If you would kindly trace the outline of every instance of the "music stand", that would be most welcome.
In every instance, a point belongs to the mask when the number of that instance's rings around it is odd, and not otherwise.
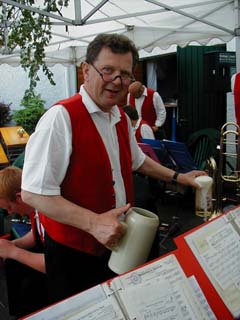
[[[162,142],[168,151],[169,153],[175,161],[180,170],[177,171],[184,173],[184,172],[188,172],[192,170],[197,170],[197,167],[185,143],[168,140],[162,140]]]
[[[198,168],[197,167],[185,143],[168,140],[146,139],[142,139],[142,142],[151,145],[153,149],[156,153],[160,159],[160,162],[166,166],[172,168],[177,171],[183,173],[188,172],[192,170],[196,170]],[[160,156],[163,157],[164,155],[164,161],[163,159],[161,160]],[[165,153],[163,152],[165,149]]]
[[[141,148],[144,153],[152,159],[159,163],[160,163],[160,162],[156,154],[153,149],[149,144],[143,143],[138,143],[139,147]]]
[[[156,155],[159,160],[159,162],[165,166],[174,170],[177,170],[177,165],[176,163],[169,153],[164,144],[162,141],[163,140],[153,139],[143,139],[142,137],[142,141],[143,143],[151,146]]]

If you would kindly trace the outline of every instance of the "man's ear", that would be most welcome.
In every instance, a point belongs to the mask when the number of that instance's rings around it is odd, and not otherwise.
[[[87,62],[83,62],[82,65],[82,70],[83,76],[85,81],[87,81],[89,77],[89,64]]]
[[[21,192],[22,191],[16,193],[16,203],[18,204],[22,203]]]

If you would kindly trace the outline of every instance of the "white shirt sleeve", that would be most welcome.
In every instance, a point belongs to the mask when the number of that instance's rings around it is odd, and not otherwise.
[[[128,93],[127,96],[127,105],[129,105],[130,97],[130,93]]]
[[[155,122],[155,126],[160,127],[165,123],[166,117],[166,110],[165,106],[161,97],[158,93],[159,92],[154,92],[153,97],[153,102],[157,117]]]
[[[72,134],[70,118],[66,109],[62,106],[58,105],[51,108],[42,116],[37,125],[35,132],[31,135],[26,147],[22,181],[22,189],[34,193],[44,195],[60,195],[60,186],[65,176],[72,150]]]
[[[136,139],[134,131],[130,120],[128,116],[127,115],[128,127],[129,135],[131,152],[132,156],[132,170],[135,171],[142,165],[145,160],[146,156],[138,145]]]
[[[232,75],[234,76],[231,77],[231,90],[233,93],[234,89],[235,81],[236,77],[236,73]]]
[[[142,138],[149,139],[155,139],[153,132],[150,126],[146,124],[143,124],[141,127],[141,134]]]

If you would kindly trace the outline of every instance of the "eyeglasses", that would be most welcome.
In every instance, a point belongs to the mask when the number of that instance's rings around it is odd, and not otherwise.
[[[116,80],[118,78],[120,78],[122,84],[124,85],[128,85],[134,81],[135,81],[134,77],[126,73],[121,75],[113,76],[113,70],[110,68],[103,68],[101,73],[93,64],[91,64],[95,70],[101,77],[103,81],[109,83],[107,82],[112,82]]]

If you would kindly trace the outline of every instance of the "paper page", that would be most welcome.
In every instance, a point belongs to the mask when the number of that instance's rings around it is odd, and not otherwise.
[[[70,317],[67,318],[67,320],[119,320],[125,320],[125,318],[121,311],[118,304],[114,298],[112,297],[107,297],[109,298],[92,306],[85,310],[78,312],[74,315]]]
[[[227,221],[226,217],[222,215],[222,217],[213,221],[185,237],[187,242],[197,259],[218,293],[234,317],[240,316],[240,236],[231,223]]]
[[[154,279],[158,277],[162,277],[163,279],[168,280],[171,285],[174,285],[180,281],[187,278],[184,273],[175,256],[175,255],[171,254],[152,263],[146,265],[131,272],[125,274],[114,279],[111,283],[111,287],[114,289],[125,289],[131,286],[145,282],[149,280]]]
[[[151,280],[139,285],[133,286],[121,291],[120,293],[121,299],[127,308],[129,317],[130,320],[135,319],[142,320],[146,319],[151,320],[177,320],[181,319],[194,320],[198,320],[209,319],[204,312],[198,310],[194,304],[194,309],[189,303],[189,299],[191,300],[190,294],[184,295],[188,289],[185,283],[181,284],[179,283],[174,289],[167,281],[157,278],[154,282]],[[180,300],[182,304],[179,304]]]
[[[150,320],[157,319],[159,320],[166,319],[176,320],[180,318],[181,312],[178,304],[174,298],[173,291],[168,281],[161,281],[163,282],[157,280],[154,284],[151,280],[139,285],[131,287],[122,291],[121,296],[123,302],[127,308],[129,319],[146,319]]]
[[[94,305],[99,302],[104,301],[108,298],[106,294],[101,285],[92,288],[74,296],[64,300],[58,303],[23,319],[30,320],[47,320],[45,319],[52,320],[67,320],[73,315],[80,311],[88,308],[92,305]]]
[[[235,224],[238,230],[238,233],[240,233],[240,206],[239,206],[235,208],[230,211],[226,214],[226,217],[230,219],[228,220],[234,220],[234,224]]]
[[[239,236],[231,224],[228,223],[212,235],[208,236],[206,240],[208,244],[208,250],[202,253],[202,257],[204,262],[208,267],[211,273],[214,278],[222,288],[224,290],[228,288],[229,286],[234,285],[240,288],[240,238]]]
[[[155,313],[160,317],[160,313],[170,316],[165,319],[171,319],[171,315],[175,319],[208,319],[202,307],[195,301],[193,292],[188,293],[186,299],[186,294],[190,289],[187,282],[187,279],[179,263],[174,255],[170,255],[158,260],[143,267],[118,277],[112,281],[111,288],[115,290],[121,303],[125,305],[128,312],[131,311],[131,316],[135,315],[137,311],[141,310],[142,314],[150,309],[150,305],[153,313],[147,319],[159,319],[154,315]],[[164,303],[168,303],[168,306],[167,310],[163,308]],[[198,317],[200,313],[202,317]]]
[[[203,307],[206,313],[209,318],[209,320],[217,320],[217,319],[210,306],[209,305],[207,300],[195,277],[196,276],[192,276],[188,278],[189,283],[195,293],[195,294],[198,298],[198,299]]]

